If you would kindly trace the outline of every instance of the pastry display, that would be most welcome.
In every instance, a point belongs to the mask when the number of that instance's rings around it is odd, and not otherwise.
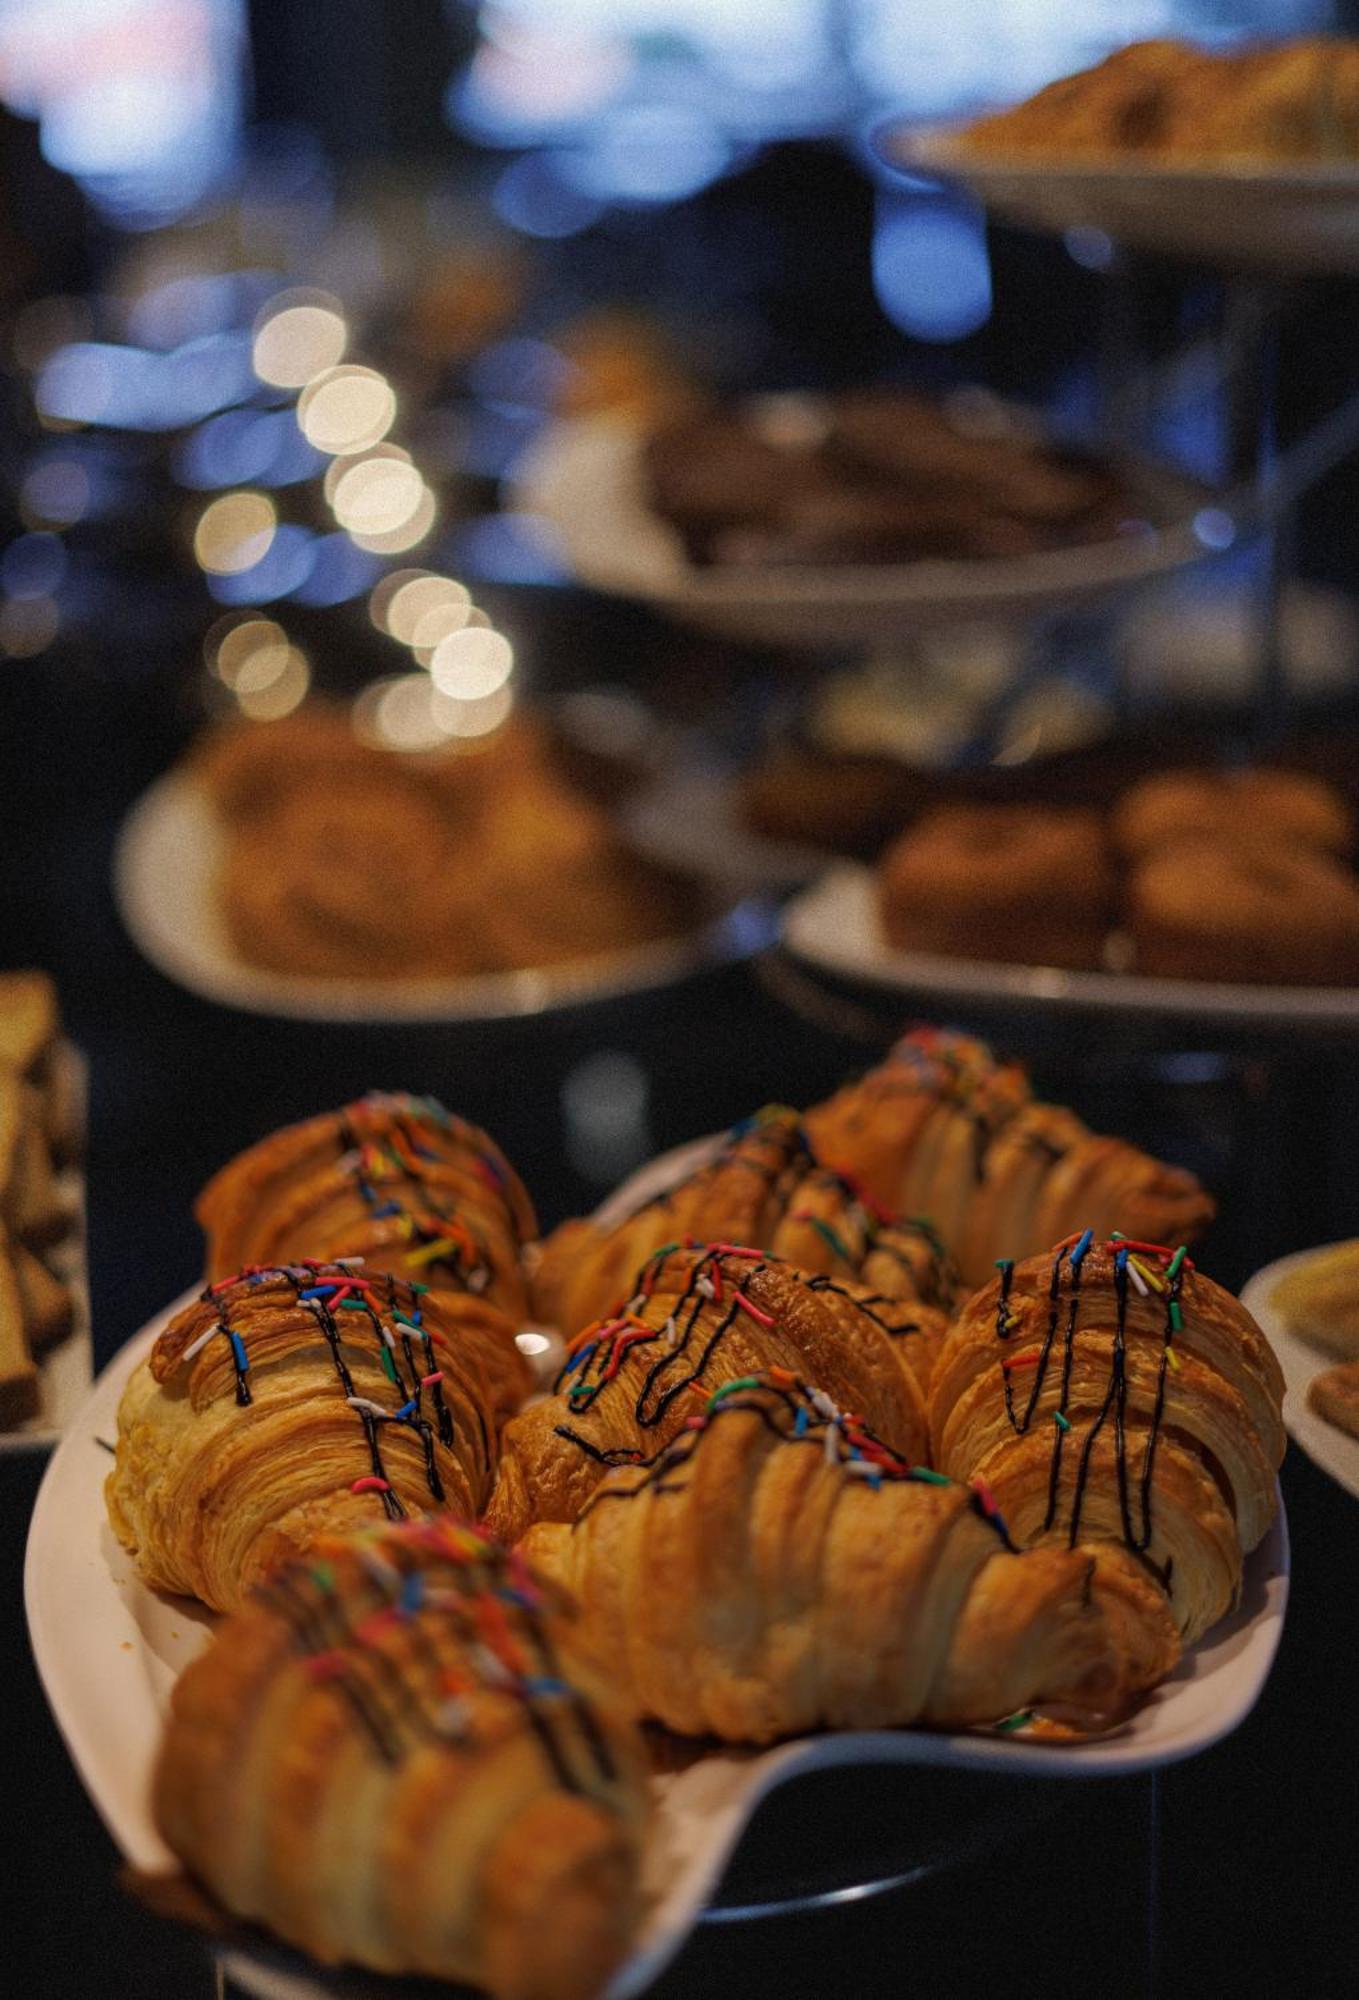
[[[1117,473],[1095,459],[1036,439],[995,408],[964,397],[950,405],[903,388],[855,389],[822,399],[773,398],[746,408],[705,410],[658,426],[645,445],[644,470],[651,507],[679,533],[691,562],[738,565],[904,562],[926,558],[1017,557],[1060,546],[1110,540],[1140,507]]]
[[[950,1304],[957,1277],[944,1246],[928,1221],[902,1219],[876,1205],[851,1179],[818,1163],[799,1113],[782,1107],[768,1107],[733,1127],[711,1157],[612,1227],[581,1217],[564,1223],[545,1241],[532,1283],[536,1316],[571,1333],[626,1296],[631,1280],[648,1257],[663,1245],[681,1240],[753,1244],[808,1273],[855,1280],[889,1298],[918,1300],[931,1308]]]
[[[500,1424],[530,1388],[527,1366],[514,1343],[512,1322],[485,1300],[464,1292],[441,1292],[351,1263],[307,1262],[251,1269],[213,1283],[173,1319],[130,1379],[119,1409],[115,1462],[105,1489],[110,1522],[147,1584],[196,1597],[217,1610],[237,1608],[256,1581],[327,1535],[448,1508],[476,1519],[491,1492]]]
[[[949,1479],[892,1451],[818,1389],[776,1368],[719,1388],[669,1447],[643,1465],[609,1471],[573,1523],[534,1526],[522,1545],[528,1559],[574,1592],[587,1636],[612,1666],[615,1687],[633,1709],[678,1731],[756,1743],[817,1728],[954,1727],[1016,1720],[1107,1727],[1175,1664],[1180,1643],[1160,1589],[1144,1571],[1108,1544],[1017,1553],[988,1489]]]
[[[958,1479],[983,1479],[1018,1546],[1114,1541],[1141,1561],[1166,1590],[1186,1645],[1203,1635],[1238,1599],[1243,1557],[1261,1541],[1277,1511],[1276,1471],[1285,1450],[1282,1374],[1268,1343],[1240,1302],[1199,1273],[1185,1250],[1084,1229],[1043,1256],[1000,1260],[998,1272],[966,1305],[937,1360],[931,1391],[932,1465]]]
[[[609,1467],[651,1459],[673,1441],[696,1410],[695,1398],[771,1365],[805,1373],[903,1455],[918,1460],[926,1451],[925,1393],[934,1342],[921,1332],[921,1309],[909,1301],[885,1301],[825,1276],[806,1276],[755,1248],[725,1244],[683,1248],[664,1246],[636,1273],[632,1298],[575,1337],[552,1393],[521,1413],[505,1429],[498,1481],[485,1517],[492,1531],[507,1542],[517,1540],[534,1520],[572,1521]]]
[[[224,1166],[200,1193],[195,1209],[207,1240],[207,1277],[217,1280],[248,1264],[267,1264],[304,1256],[325,1259],[360,1256],[366,1273],[388,1271],[439,1289],[478,1293],[518,1320],[528,1312],[520,1253],[538,1235],[532,1204],[516,1173],[489,1135],[449,1113],[435,1099],[406,1093],[374,1092],[341,1109],[277,1131]]]
[[[1323,1370],[1313,1377],[1307,1388],[1307,1405],[1325,1420],[1359,1439],[1359,1360],[1350,1360]]]
[[[1057,80],[1017,106],[973,122],[959,137],[963,152],[987,155],[1099,161],[1121,157],[1158,164],[1343,161],[1359,157],[1359,43],[1319,37],[1265,46],[1254,45],[1211,52],[1180,41],[1163,39],[1130,44],[1091,68]]]
[[[74,1220],[69,1190],[58,1172],[73,1157],[78,1144],[78,1115],[68,1055],[62,1044],[55,988],[45,973],[23,971],[0,974],[0,1430],[22,1425],[38,1415],[43,1402],[40,1368],[45,1356],[71,1333],[75,1320],[75,1301],[68,1261],[62,1254]]]
[[[1086,809],[991,804],[940,806],[926,812],[884,852],[876,874],[876,898],[883,937],[891,947],[963,958],[1092,970],[1112,961],[1116,932],[1131,951],[1131,970],[1148,977],[1258,984],[1349,986],[1359,983],[1359,878],[1349,860],[1356,821],[1348,803],[1333,786],[1306,774],[1268,768],[1239,772],[1168,770],[1127,790],[1107,819]],[[1124,864],[1116,874],[1110,848]]]
[[[1213,1217],[1216,1205],[1191,1173],[1157,1161],[1124,1141],[1094,1134],[1070,1111],[1034,1101],[1022,1066],[997,1060],[984,1042],[958,1033],[920,1026],[901,1038],[884,1063],[806,1114],[807,1131],[819,1159],[851,1177],[888,1211],[927,1215],[957,1259],[965,1282],[981,1284],[999,1255],[1028,1256],[1087,1222],[1102,1236],[1119,1226],[1141,1237],[1193,1241]]]
[[[948,953],[962,940],[965,957],[1004,960],[1024,956],[1038,963],[1071,968],[1098,967],[1112,915],[1114,883],[1099,815],[1078,809],[960,805],[939,807],[887,849],[879,869],[879,907],[886,937],[895,948]]]
[[[1359,1239],[1354,1239],[1309,1256],[1304,1264],[1277,1281],[1269,1301],[1291,1330],[1309,1344],[1347,1360],[1359,1360]]]
[[[322,1961],[474,1984],[499,2000],[591,2000],[623,1953],[637,1915],[639,1854],[648,1811],[641,1744],[612,1680],[579,1644],[577,1620],[561,1594],[470,1527],[450,1519],[394,1524],[349,1540],[321,1540],[306,1563],[284,1568],[248,1599],[177,1682],[153,1790],[156,1820],[166,1840],[222,1907],[270,1929]]]
[[[700,914],[692,887],[643,860],[624,841],[606,810],[566,783],[543,732],[518,715],[493,736],[453,749],[402,754],[360,741],[343,712],[317,702],[277,722],[229,724],[211,734],[191,757],[187,773],[210,801],[223,842],[217,882],[221,918],[232,949],[251,966],[286,974],[340,980],[453,978],[579,961],[678,935]]]

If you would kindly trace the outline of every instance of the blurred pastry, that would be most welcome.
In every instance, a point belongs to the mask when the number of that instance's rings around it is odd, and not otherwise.
[[[350,1540],[324,1539],[307,1562],[285,1570],[227,1621],[176,1682],[153,1788],[154,1817],[167,1842],[226,1911],[261,1923],[321,1961],[470,1984],[499,2000],[594,2000],[626,1947],[638,1914],[638,1861],[648,1809],[643,1748],[608,1674],[582,1648],[574,1611],[561,1593],[469,1526],[449,1520],[396,1525]]]
[[[1192,836],[1265,847],[1272,851],[1293,845],[1343,857],[1352,853],[1355,834],[1354,817],[1344,798],[1325,781],[1299,772],[1264,767],[1236,771],[1168,770],[1147,777],[1124,793],[1111,815],[1111,837],[1120,854],[1134,861],[1158,848]]]
[[[1269,1301],[1293,1333],[1314,1346],[1349,1359],[1359,1359],[1359,1238],[1313,1254],[1299,1267],[1277,1281]]]
[[[1307,1404],[1315,1413],[1352,1436],[1359,1438],[1359,1360],[1351,1360],[1321,1371],[1311,1379],[1307,1391]]]
[[[1150,977],[1292,985],[1348,986],[1359,983],[1359,877],[1325,853],[1284,846],[1263,846],[1190,838],[1156,849],[1133,869],[1127,890],[1127,925],[1134,942],[1137,971]]]
[[[1099,816],[1079,810],[959,805],[929,812],[884,855],[878,876],[879,910],[888,941],[899,949],[1072,968],[1097,968],[1112,917],[1114,886]]]

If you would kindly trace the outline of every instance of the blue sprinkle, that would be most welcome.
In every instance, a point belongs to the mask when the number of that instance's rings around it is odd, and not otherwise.
[[[541,1676],[525,1678],[522,1683],[523,1691],[533,1695],[568,1695],[571,1691],[568,1684],[557,1678]]]
[[[1088,1227],[1070,1253],[1070,1262],[1073,1269],[1077,1269],[1087,1253],[1093,1240],[1093,1229]]]
[[[1126,1248],[1121,1248],[1116,1252],[1115,1261],[1116,1271],[1119,1276],[1126,1276],[1129,1253]]]
[[[234,1353],[237,1369],[243,1373],[249,1369],[250,1365],[243,1343],[239,1335],[234,1332],[229,1332],[229,1337]]]
[[[580,1353],[569,1362],[561,1379],[567,1379],[585,1366],[595,1351],[599,1343],[597,1341],[588,1344]]]
[[[391,1414],[394,1420],[402,1420],[414,1414],[417,1404],[415,1399],[411,1399],[399,1409]]]
[[[414,1571],[404,1576],[400,1597],[400,1608],[405,1612],[410,1613],[419,1609],[423,1601],[424,1593],[424,1575],[418,1571]]]
[[[401,1213],[400,1204],[394,1201],[390,1201],[372,1211],[372,1219],[384,1219],[391,1216],[395,1216]]]
[[[336,1289],[336,1285],[332,1282],[305,1289],[299,1295],[301,1301],[308,1301],[316,1299],[329,1297]]]
[[[798,1409],[793,1436],[800,1437],[804,1436],[808,1428],[809,1418],[808,1411],[805,1406]]]

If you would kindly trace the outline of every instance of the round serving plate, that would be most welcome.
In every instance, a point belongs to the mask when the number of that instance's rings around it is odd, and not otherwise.
[[[729,1920],[844,1901],[907,1883],[977,1854],[1033,1812],[1031,1787],[1006,1785],[1011,1776],[1068,1781],[1144,1772],[1196,1754],[1240,1725],[1256,1702],[1277,1650],[1288,1593],[1289,1545],[1282,1508],[1268,1537],[1246,1562],[1241,1604],[1117,1732],[1080,1744],[1050,1744],[1016,1735],[948,1734],[911,1730],[831,1734],[789,1742],[766,1751],[706,1750],[679,1766],[669,1755],[655,1781],[656,1814],[643,1865],[650,1907],[635,1947],[609,1988],[609,2000],[630,2000],[655,1978],[707,1912]],[[135,1336],[104,1369],[51,1459],[32,1516],[25,1565],[25,1595],[32,1650],[52,1711],[92,1800],[133,1870],[153,1878],[176,1868],[150,1814],[150,1781],[173,1681],[206,1644],[214,1621],[200,1605],[146,1588],[108,1527],[102,1497],[119,1402],[128,1379],[172,1314],[196,1295],[190,1291]],[[252,1940],[230,1950],[230,1977],[249,1986],[248,1968],[258,1965],[261,1993],[378,1993],[391,1985],[358,1974],[336,1983],[295,1954]],[[647,1167],[603,1212],[618,1212],[672,1183],[697,1154],[693,1144]],[[778,1834],[731,1867],[759,1807],[776,1793]],[[797,1865],[787,1865],[786,1831],[789,1821],[808,1828]],[[933,1804],[923,1820],[914,1807],[926,1794]]]
[[[871,144],[881,161],[907,175],[963,184],[988,210],[1007,220],[1050,233],[1093,228],[1130,247],[1212,266],[1289,273],[1344,273],[1359,269],[1359,162],[1304,163],[1230,162],[1191,164],[1119,157],[1070,160],[972,153],[964,147],[957,123],[891,122],[874,133]]]
[[[577,582],[605,593],[641,599],[673,619],[740,641],[822,651],[888,644],[923,626],[962,619],[1006,621],[1074,608],[1181,569],[1210,553],[1194,527],[1195,516],[1210,502],[1205,490],[1160,469],[1129,468],[1127,474],[1146,516],[1145,526],[1116,540],[1019,557],[923,560],[907,563],[704,568],[688,562],[676,531],[650,510],[643,483],[643,430],[616,415],[565,420],[549,427],[522,461],[516,478],[514,507],[548,520]]]
[[[286,975],[252,967],[237,956],[218,914],[215,891],[222,837],[210,800],[194,780],[174,773],[155,782],[132,808],[120,832],[114,858],[114,891],[125,927],[146,958],[170,979],[205,999],[246,1012],[304,1020],[366,1024],[485,1021],[530,1017],[665,987],[703,969],[736,961],[764,947],[772,936],[772,917],[757,902],[714,899],[712,914],[696,928],[682,935],[571,964],[455,979],[345,981]]]
[[[1068,971],[1047,967],[964,959],[893,949],[884,938],[878,914],[874,873],[866,867],[845,864],[834,869],[784,907],[781,945],[804,966],[907,998],[989,1009],[1035,1006],[1058,1012],[1161,1018],[1242,1031],[1301,1031],[1352,1035],[1359,1032],[1359,989],[1243,985],[1143,977],[1130,973]]]
[[[1342,1359],[1300,1339],[1273,1305],[1273,1292],[1280,1281],[1337,1245],[1328,1245],[1286,1256],[1264,1267],[1249,1280],[1241,1293],[1242,1301],[1263,1330],[1280,1363],[1285,1379],[1284,1421],[1292,1440],[1310,1459],[1355,1498],[1359,1500],[1359,1441],[1314,1412],[1307,1403],[1307,1388],[1313,1376]]]

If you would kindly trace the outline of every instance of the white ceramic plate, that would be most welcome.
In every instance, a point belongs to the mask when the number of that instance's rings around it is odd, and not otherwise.
[[[769,941],[768,919],[753,905],[728,906],[691,933],[573,964],[448,980],[329,980],[280,974],[252,967],[237,957],[218,914],[214,888],[222,837],[208,796],[190,779],[172,773],[149,787],[124,821],[114,859],[114,891],[125,927],[145,956],[168,977],[204,998],[245,1011],[305,1020],[362,1023],[493,1020],[528,1016],[666,986],[701,968],[747,955]]]
[[[639,598],[678,620],[742,641],[823,650],[887,644],[924,625],[964,617],[1002,621],[1070,607],[1176,570],[1208,553],[1192,528],[1192,515],[1207,502],[1205,492],[1161,474],[1145,482],[1150,528],[1115,541],[1013,558],[929,560],[898,564],[702,568],[688,562],[676,532],[650,510],[642,483],[642,431],[615,416],[571,419],[549,427],[525,458],[516,477],[514,506],[550,522],[578,582],[603,592]]]
[[[1253,164],[1246,162],[1193,165],[1117,158],[1083,161],[969,155],[959,144],[957,125],[918,125],[888,124],[872,141],[882,160],[909,174],[960,182],[998,216],[1053,233],[1091,227],[1133,247],[1210,265],[1284,271],[1343,272],[1359,269],[1359,163]]]
[[[70,1291],[73,1305],[73,1331],[39,1358],[37,1365],[39,1406],[33,1417],[12,1429],[0,1430],[0,1456],[43,1451],[53,1446],[88,1396],[93,1373],[93,1360],[86,1250],[85,1184],[82,1169],[72,1165],[55,1176],[57,1192],[71,1220],[67,1233],[44,1254],[57,1276]],[[66,1068],[65,1090],[81,1135],[86,1129],[88,1074],[84,1055],[70,1043],[62,1042],[57,1058]]]
[[[1041,1004],[1056,1009],[1185,1018],[1246,1029],[1286,1028],[1359,1033],[1359,989],[1234,985],[970,960],[894,949],[885,941],[878,916],[873,872],[865,867],[844,863],[785,906],[781,936],[785,949],[809,966],[902,994],[955,1003],[992,1005]]]
[[[1198,1647],[1119,1732],[1082,1745],[1053,1745],[1007,1737],[902,1731],[820,1736],[759,1753],[717,1752],[656,1781],[658,1812],[646,1870],[655,1897],[635,1951],[610,1987],[610,2000],[639,1993],[679,1948],[711,1894],[758,1801],[780,1784],[801,1772],[863,1763],[937,1766],[971,1772],[1030,1773],[1078,1778],[1144,1771],[1194,1755],[1237,1727],[1255,1705],[1280,1638],[1288,1587],[1289,1551],[1283,1507],[1269,1536],[1247,1563],[1241,1607]],[[26,1558],[25,1594],[33,1654],[55,1717],[88,1791],[121,1851],[136,1868],[156,1873],[174,1866],[150,1816],[148,1785],[172,1682],[206,1642],[212,1617],[187,1600],[163,1596],[142,1585],[106,1523],[102,1493],[122,1388],[170,1317],[196,1294],[189,1291],[130,1341],[102,1373],[48,1466],[32,1517]],[[705,1138],[642,1170],[600,1213],[624,1211],[668,1185],[713,1142]],[[295,1990],[324,1992],[324,1983],[307,1973]]]
[[[1253,1276],[1243,1290],[1241,1299],[1266,1334],[1280,1362],[1286,1385],[1283,1417],[1290,1436],[1311,1460],[1359,1500],[1359,1441],[1311,1410],[1305,1398],[1312,1376],[1335,1364],[1342,1357],[1328,1354],[1298,1338],[1272,1304],[1273,1289],[1284,1276],[1300,1268],[1332,1246],[1325,1246],[1278,1259]]]

